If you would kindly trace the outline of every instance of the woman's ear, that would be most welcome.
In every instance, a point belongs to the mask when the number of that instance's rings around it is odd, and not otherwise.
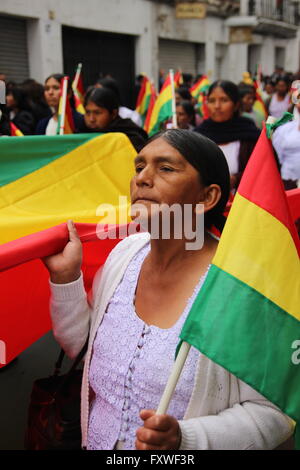
[[[221,190],[220,186],[216,184],[213,184],[203,188],[203,191],[201,199],[198,204],[203,204],[204,208],[203,206],[204,213],[209,211],[215,207],[218,203],[221,197]]]

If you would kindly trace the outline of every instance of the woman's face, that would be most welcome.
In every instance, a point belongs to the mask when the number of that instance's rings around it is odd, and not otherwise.
[[[224,122],[232,119],[235,112],[238,108],[238,104],[235,104],[231,99],[224,91],[221,87],[216,87],[209,96],[207,100],[207,104],[210,116],[213,121],[218,122]]]
[[[49,78],[45,84],[44,91],[45,98],[47,103],[49,107],[55,108],[57,110],[59,106],[60,95],[61,85],[60,87],[60,82],[55,79],[52,77],[50,78]]]
[[[17,104],[12,94],[10,93],[9,92],[6,96],[6,104],[9,109],[12,109],[17,107]]]
[[[177,124],[180,129],[188,129],[192,119],[191,116],[188,115],[183,107],[184,106],[178,105],[176,107],[177,120]]]
[[[94,103],[90,101],[85,107],[86,113],[84,116],[85,122],[87,127],[91,129],[106,129],[115,118],[117,113],[117,109],[111,112],[105,108],[98,106]]]
[[[288,87],[284,80],[279,80],[276,86],[276,91],[280,96],[284,96],[286,95],[288,91]]]
[[[255,98],[253,93],[247,93],[242,99],[242,103],[243,111],[247,112],[251,112],[255,101]]]
[[[144,147],[135,160],[135,168],[136,172],[131,182],[131,204],[141,204],[146,207],[149,217],[151,214],[151,204],[167,204],[169,207],[176,203],[181,205],[190,204],[194,206],[200,201],[203,188],[200,182],[199,173],[182,155],[162,138],[159,138]]]
[[[265,86],[265,90],[267,94],[268,93],[270,95],[272,95],[274,92],[274,87],[271,83],[267,83]]]
[[[182,98],[179,93],[175,91],[175,102],[177,106],[182,100]]]

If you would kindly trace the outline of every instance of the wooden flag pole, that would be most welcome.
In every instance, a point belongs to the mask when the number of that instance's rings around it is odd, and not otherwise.
[[[172,127],[173,129],[177,129],[177,124],[176,105],[175,89],[174,76],[174,70],[172,69],[169,70],[171,86],[172,94]]]
[[[63,85],[62,94],[61,101],[62,99],[62,104],[60,120],[60,126],[59,135],[63,135],[64,133],[65,117],[66,111],[66,107],[68,88],[68,78],[66,75],[63,79]]]
[[[182,342],[181,346],[176,359],[172,368],[169,378],[157,409],[156,414],[160,415],[166,413],[168,408],[177,384],[184,365],[190,350],[191,345],[186,342]]]

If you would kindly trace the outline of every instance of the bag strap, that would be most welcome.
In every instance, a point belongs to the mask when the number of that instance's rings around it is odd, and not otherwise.
[[[74,371],[77,367],[83,358],[88,348],[89,339],[89,335],[82,349],[74,361],[71,367],[64,377],[64,378],[54,393],[54,397],[68,382],[72,377]],[[61,350],[56,366],[59,365],[61,368],[61,364],[63,359],[65,355],[65,351]],[[55,369],[58,370],[60,369]]]
[[[68,373],[67,374],[71,373],[74,369],[75,370],[85,354],[88,348],[89,336],[88,336],[86,341],[82,349],[77,356],[72,365]],[[55,364],[54,376],[56,376],[60,374],[61,369],[64,357],[65,357],[65,352],[62,348],[59,355],[59,356]]]

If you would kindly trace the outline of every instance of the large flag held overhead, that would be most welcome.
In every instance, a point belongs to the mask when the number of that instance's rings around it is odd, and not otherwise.
[[[134,171],[133,161],[136,152],[128,138],[124,134],[114,133],[101,135],[97,134],[56,136],[36,136],[23,139],[12,138],[0,139],[0,308],[1,315],[0,334],[0,367],[8,363],[41,336],[51,329],[51,325],[48,310],[49,295],[48,286],[48,273],[38,258],[59,251],[64,245],[68,236],[65,222],[71,218],[76,223],[84,244],[84,268],[86,287],[90,287],[95,271],[104,261],[111,248],[118,242],[118,238],[111,240],[98,240],[94,224],[107,223],[107,213],[101,214],[98,207],[102,204],[109,204],[113,207],[119,207],[119,195],[129,196],[129,184]]]
[[[247,166],[237,192],[215,256],[203,287],[195,301],[180,335],[181,339],[194,346],[211,359],[225,368],[258,391],[296,421],[300,421],[300,343],[300,242],[289,209],[283,186],[275,161],[271,144],[264,129]]]

